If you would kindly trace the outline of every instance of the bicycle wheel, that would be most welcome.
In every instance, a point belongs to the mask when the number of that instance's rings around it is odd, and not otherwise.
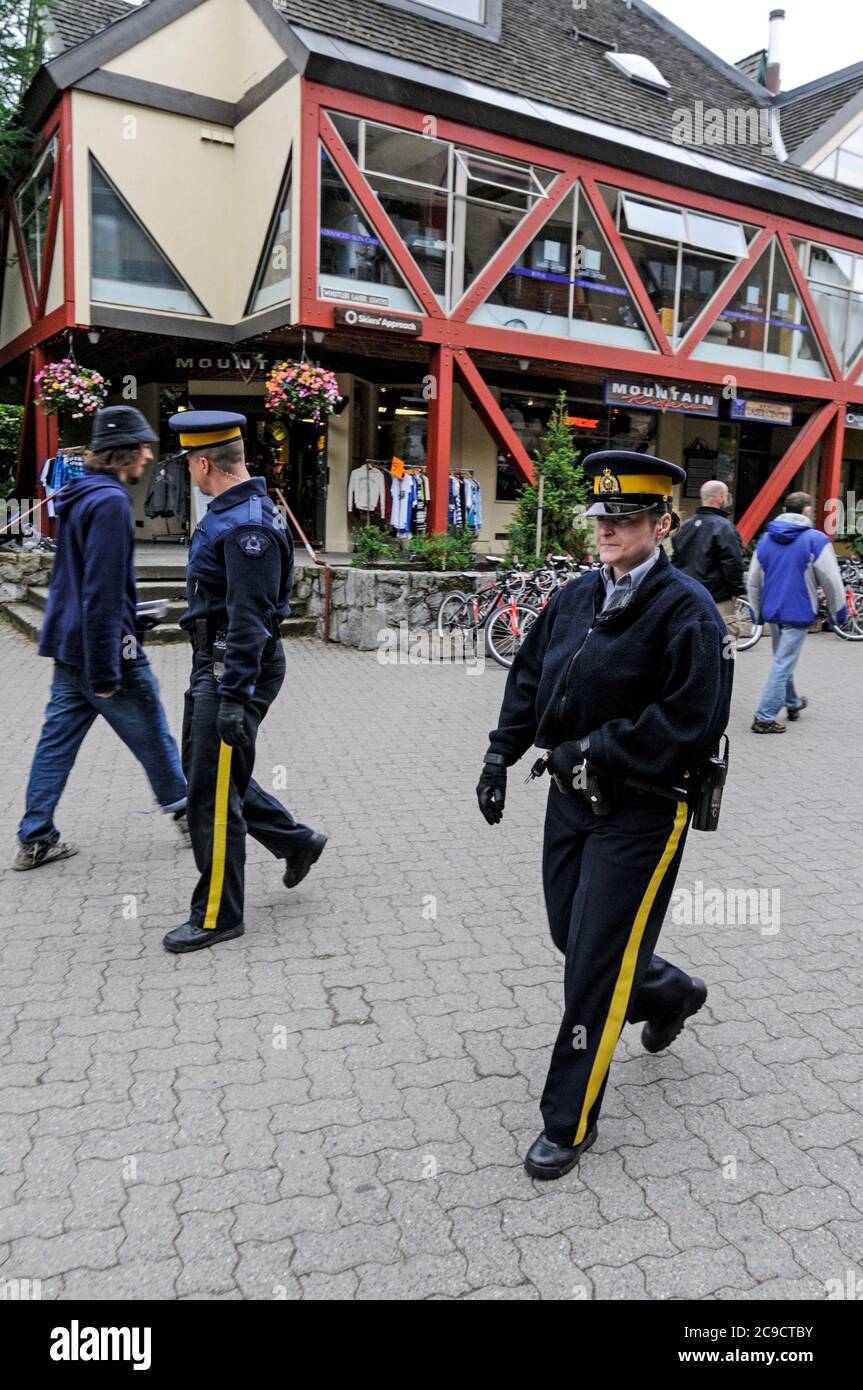
[[[437,632],[439,636],[444,636],[450,633],[468,630],[473,627],[473,618],[470,605],[467,597],[463,592],[453,591],[445,596],[440,604],[437,615]]]
[[[863,641],[863,592],[850,588],[845,596],[849,612],[848,620],[841,626],[832,623],[828,619],[828,624],[837,637],[845,641]]]
[[[746,598],[739,596],[734,599],[734,621],[737,627],[738,634],[735,640],[735,648],[738,653],[751,649],[760,639],[763,634],[764,628],[762,624],[756,622],[751,608]]]
[[[511,665],[527,633],[540,614],[537,608],[523,604],[508,604],[495,611],[488,620],[485,630],[486,640],[486,651],[497,663],[508,669]]]

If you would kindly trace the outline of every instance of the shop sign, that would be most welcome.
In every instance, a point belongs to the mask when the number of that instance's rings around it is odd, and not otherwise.
[[[658,381],[640,382],[623,379],[607,379],[605,385],[605,402],[611,405],[673,413],[691,414],[709,417],[719,417],[720,392],[699,385],[666,383]]]
[[[347,291],[337,287],[326,287],[321,290],[321,297],[325,299],[337,300],[343,302],[347,301],[353,304],[362,304],[384,308],[388,308],[390,304],[389,297],[366,294],[361,292]]]
[[[847,411],[846,416],[846,426],[850,429],[863,430],[863,412],[857,412]]]
[[[730,419],[754,421],[776,425],[793,426],[793,406],[787,404],[765,400],[745,400],[735,397],[731,401]]]
[[[569,427],[584,430],[594,430],[599,428],[600,420],[596,418],[590,418],[578,416],[566,416],[566,423]]]
[[[423,332],[424,319],[416,317],[398,316],[370,310],[343,307],[339,306],[334,309],[334,322],[338,325],[375,331],[387,332],[417,337]]]

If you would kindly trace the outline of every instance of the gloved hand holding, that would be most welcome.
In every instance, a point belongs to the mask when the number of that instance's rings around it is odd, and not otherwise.
[[[250,742],[249,732],[246,723],[246,713],[244,705],[239,702],[223,698],[219,702],[219,710],[217,720],[217,727],[220,739],[229,746],[241,748],[249,746]]]
[[[576,773],[584,764],[586,757],[587,740],[573,740],[562,743],[552,750],[548,760],[548,767],[560,791],[570,795],[577,789],[573,787],[573,779]]]
[[[506,766],[502,763],[486,761],[476,789],[480,811],[489,825],[495,825],[501,822],[505,803],[507,775]]]

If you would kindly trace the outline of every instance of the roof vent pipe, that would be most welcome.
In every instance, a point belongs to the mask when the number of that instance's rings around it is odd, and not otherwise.
[[[776,9],[770,12],[769,35],[765,81],[765,86],[771,94],[778,95],[781,89],[781,40],[785,16],[785,11],[781,9]]]

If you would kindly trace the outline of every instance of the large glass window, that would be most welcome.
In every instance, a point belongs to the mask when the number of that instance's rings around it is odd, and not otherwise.
[[[863,126],[861,126],[838,147],[816,168],[814,172],[859,189],[863,189]]]
[[[863,256],[807,242],[796,244],[795,248],[802,267],[807,276],[811,294],[841,369],[847,372],[858,359],[863,348]]]
[[[319,293],[321,297],[413,312],[418,305],[373,229],[369,227],[334,164],[322,148],[321,153],[321,203]]]
[[[33,282],[38,288],[41,275],[51,189],[56,157],[56,136],[43,152],[33,171],[24,182],[16,196],[17,214],[27,252]]]
[[[693,359],[744,365],[759,369],[817,377],[828,375],[810,322],[800,299],[778,243],[775,238],[693,352]]]
[[[289,302],[291,297],[291,255],[292,247],[291,202],[292,186],[290,162],[279,195],[278,203],[265,252],[247,312],[251,313],[283,303]]]
[[[555,172],[516,161],[498,159],[478,151],[459,148],[448,142],[334,112],[331,119],[443,308],[452,308],[522,219],[546,194]],[[324,159],[322,223],[332,231],[333,219],[328,212],[336,185],[343,187],[333,166]],[[338,272],[326,267],[322,251],[321,293],[336,298]]]
[[[94,301],[190,314],[203,315],[206,311],[98,165],[91,158],[91,296]]]

